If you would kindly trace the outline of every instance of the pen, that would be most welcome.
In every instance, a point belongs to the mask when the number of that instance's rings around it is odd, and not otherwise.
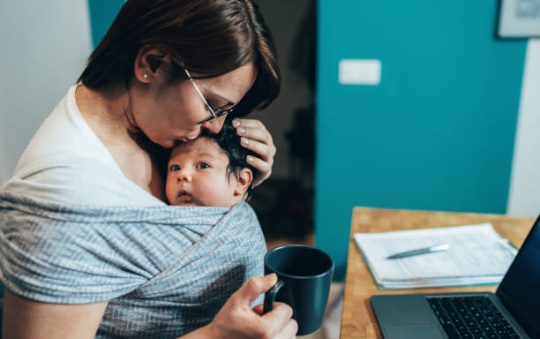
[[[438,252],[445,251],[449,249],[449,245],[447,244],[438,244],[429,247],[421,248],[402,252],[396,253],[387,257],[386,259],[397,259],[426,254]]]

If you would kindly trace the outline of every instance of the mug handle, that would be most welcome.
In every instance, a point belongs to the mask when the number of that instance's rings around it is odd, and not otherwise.
[[[265,314],[273,309],[273,304],[279,291],[285,284],[282,280],[278,280],[278,281],[270,290],[265,293],[263,308],[263,314]]]

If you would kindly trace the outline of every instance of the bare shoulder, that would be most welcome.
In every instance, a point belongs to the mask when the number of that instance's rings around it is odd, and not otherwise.
[[[99,324],[107,306],[108,302],[103,302],[88,304],[80,304],[76,305],[66,304],[56,304],[36,302],[19,296],[6,290],[5,294],[3,310],[3,320],[2,337],[15,339],[22,338],[32,339],[37,338],[94,338]]]

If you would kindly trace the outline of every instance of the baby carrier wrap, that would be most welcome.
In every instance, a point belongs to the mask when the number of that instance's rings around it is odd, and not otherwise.
[[[0,278],[9,290],[24,297],[41,302],[78,304],[110,300],[96,337],[172,338],[185,334],[210,322],[228,298],[251,276],[263,274],[264,239],[255,213],[245,202],[230,208],[156,206],[147,208],[117,207],[68,206],[4,193],[0,197]]]

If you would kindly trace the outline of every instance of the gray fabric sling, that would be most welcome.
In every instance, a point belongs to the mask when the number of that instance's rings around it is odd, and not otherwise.
[[[245,202],[232,208],[159,206],[146,208],[97,208],[81,206],[70,207],[7,194],[0,194],[0,278],[7,288],[17,294],[33,300],[54,303],[87,303],[110,300],[97,334],[98,338],[124,337],[151,338],[166,338],[177,337],[209,323],[230,295],[235,291],[251,276],[263,274],[263,256],[266,250],[263,236],[255,213]]]

